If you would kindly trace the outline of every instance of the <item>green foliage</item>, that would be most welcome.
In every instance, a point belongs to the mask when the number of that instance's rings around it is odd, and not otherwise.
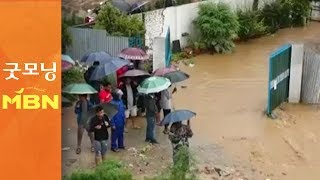
[[[282,23],[282,27],[297,26],[305,26],[305,22],[307,17],[309,16],[310,8],[310,2],[307,0],[280,0],[281,5],[282,9],[282,15],[286,18],[283,20],[286,20]]]
[[[199,30],[201,35],[200,36],[201,41],[204,42],[209,49],[212,49],[219,53],[231,52],[235,46],[233,40],[237,37],[237,33],[239,29],[239,25],[236,14],[232,12],[231,8],[227,4],[223,3],[204,3],[199,6],[200,9],[198,13],[199,15],[195,21],[196,26]]]
[[[110,160],[105,162],[104,162],[100,165],[94,170],[90,171],[78,171],[73,173],[69,176],[64,178],[66,179],[64,180],[132,180],[133,178],[131,173],[127,170],[124,167],[120,162],[114,160]]]
[[[81,17],[75,16],[77,15],[72,15],[71,18],[64,18],[63,20],[68,26],[72,26],[84,23],[84,19]]]
[[[185,52],[179,52],[181,53],[176,53],[172,55],[172,60],[170,61],[175,62],[179,62],[181,60],[189,59],[193,57],[193,55]]]
[[[96,23],[94,27],[94,28],[99,29],[103,29],[107,31],[110,35],[117,36],[125,36],[129,37],[138,36],[144,36],[145,33],[144,24],[142,21],[135,16],[128,16],[122,13],[118,9],[113,7],[110,3],[106,3],[99,12],[99,13],[96,19]]]
[[[61,37],[62,36],[61,40],[63,41],[61,42],[62,48],[62,53],[65,53],[67,47],[71,45],[72,41],[72,39],[71,35],[68,30],[68,26],[69,27],[67,23],[67,21],[66,23],[64,19],[62,22],[62,27],[61,31],[62,33]]]
[[[276,32],[278,29],[283,28],[290,27],[305,26],[306,19],[308,18],[310,10],[310,1],[308,0],[277,0],[273,2],[264,6],[262,10],[261,17],[264,21],[265,25],[268,26],[268,31],[272,33]]]
[[[176,158],[176,164],[175,164],[171,167],[161,174],[155,177],[151,178],[146,178],[146,180],[196,180],[198,179],[196,175],[195,171],[192,170],[195,161],[188,148],[186,147],[181,147],[177,153]]]
[[[274,1],[269,4],[266,4],[263,8],[261,12],[261,19],[263,19],[264,23],[267,27],[267,31],[271,33],[275,33],[280,27],[281,10],[281,6],[279,2],[278,1]]]
[[[156,0],[154,7],[154,10],[159,9],[161,9],[165,7],[165,0]]]
[[[247,40],[251,38],[254,38],[259,37],[265,34],[267,29],[267,28],[264,24],[263,20],[260,20],[259,15],[260,14],[256,11],[247,10],[247,11],[238,10],[237,13],[238,17],[238,21],[240,25],[238,36],[241,40]]]
[[[189,4],[187,3],[192,3],[192,0],[176,0],[176,4],[178,5]]]

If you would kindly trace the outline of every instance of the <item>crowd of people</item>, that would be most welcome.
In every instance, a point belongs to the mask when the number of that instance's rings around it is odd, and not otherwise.
[[[88,83],[98,90],[99,94],[94,94],[89,97],[86,94],[80,95],[75,107],[75,113],[77,116],[78,131],[77,140],[77,146],[76,153],[81,154],[81,144],[84,131],[86,131],[91,142],[91,151],[95,153],[96,164],[104,160],[107,150],[107,146],[109,138],[109,134],[108,129],[111,129],[111,150],[114,152],[125,149],[124,140],[124,133],[128,132],[127,127],[130,119],[133,129],[140,129],[140,127],[136,125],[134,116],[137,116],[137,111],[145,114],[146,120],[146,136],[145,141],[154,144],[158,144],[155,134],[155,129],[157,125],[160,125],[160,112],[163,112],[164,117],[168,115],[173,109],[172,96],[177,90],[175,87],[171,86],[167,89],[158,93],[150,94],[139,94],[137,90],[138,84],[143,81],[143,78],[133,78],[129,77],[123,78],[118,78],[117,87],[112,87],[111,83],[107,82],[90,81],[89,78],[95,67],[99,65],[99,63],[94,63],[94,65],[90,67],[84,75],[87,82]],[[175,163],[175,156],[177,151],[181,146],[188,147],[188,138],[192,137],[192,132],[190,126],[189,120],[187,125],[182,124],[181,122],[172,124],[169,131],[169,124],[166,124],[162,133],[167,134],[173,146],[173,158]],[[111,119],[105,114],[104,109],[101,103],[110,103],[115,105],[118,107],[118,111]],[[131,68],[129,67],[123,67],[117,73],[118,77]],[[89,117],[88,112],[93,108],[95,108],[95,117]]]

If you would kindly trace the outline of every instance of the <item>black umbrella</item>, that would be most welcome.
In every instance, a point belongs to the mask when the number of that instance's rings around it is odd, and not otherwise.
[[[81,62],[83,62],[87,64],[93,64],[95,62],[99,62],[99,64],[102,64],[112,59],[112,56],[109,54],[103,51],[99,51],[101,52],[95,52],[86,54],[81,60]]]
[[[122,12],[124,13],[128,13],[129,12],[131,8],[130,4],[126,2],[123,0],[112,0],[112,3],[111,4]]]
[[[177,83],[185,80],[189,78],[189,75],[181,71],[175,71],[167,73],[163,76],[167,78],[172,82],[170,83]]]
[[[103,104],[99,104],[103,107],[105,113],[109,118],[109,119],[113,118],[113,116],[117,114],[118,110],[118,106],[114,104],[108,103],[101,103]],[[100,106],[98,105],[94,106],[88,113],[89,117],[92,117],[96,115],[96,114],[95,110],[97,106]]]

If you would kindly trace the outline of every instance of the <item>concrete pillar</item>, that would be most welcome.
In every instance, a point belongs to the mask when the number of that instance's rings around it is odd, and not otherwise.
[[[163,37],[156,37],[153,42],[153,71],[157,70],[156,69],[165,67],[165,38]]]
[[[304,45],[302,44],[292,44],[291,62],[290,75],[289,95],[289,102],[292,103],[299,103],[300,101],[301,87],[302,75],[303,61],[304,49]]]

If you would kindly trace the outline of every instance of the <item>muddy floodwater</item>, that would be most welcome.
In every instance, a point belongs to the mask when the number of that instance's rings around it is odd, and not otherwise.
[[[320,180],[320,107],[316,106],[297,104],[299,105],[285,104],[276,110],[279,119],[274,120],[268,119],[264,113],[267,101],[268,61],[269,54],[283,44],[296,42],[300,43],[314,41],[320,42],[320,23],[313,23],[306,28],[284,29],[273,35],[237,44],[235,52],[231,54],[219,55],[200,55],[195,58],[195,66],[191,68],[181,65],[182,70],[190,74],[191,78],[182,84],[188,87],[178,89],[178,93],[174,95],[173,102],[175,109],[189,109],[197,112],[197,117],[191,120],[191,125],[195,135],[191,140],[191,149],[196,159],[201,179],[219,178],[215,173],[207,172],[214,167],[220,167],[230,175],[219,177],[225,179],[242,179],[263,180],[267,179],[300,180],[304,179],[313,180]],[[171,163],[171,148],[166,136],[162,134],[162,128],[158,128],[157,136],[161,144],[153,147],[144,144],[145,131],[144,118],[138,118],[137,122],[143,127],[139,130],[130,129],[126,136],[126,143],[128,150],[118,154],[109,152],[109,156],[121,159],[135,173],[137,180],[144,176],[160,172]],[[63,113],[63,147],[69,147],[63,153],[63,174],[68,174],[77,168],[91,168],[94,164],[94,154],[90,153],[89,139],[85,135],[81,155],[75,155],[76,141],[76,123],[72,108],[64,108]],[[141,149],[147,151],[143,156],[134,154]]]

